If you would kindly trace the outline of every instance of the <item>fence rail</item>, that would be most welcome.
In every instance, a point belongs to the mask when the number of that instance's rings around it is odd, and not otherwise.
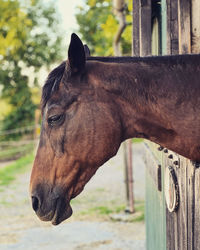
[[[13,129],[4,131],[0,131],[0,162],[17,159],[22,156],[30,152],[34,149],[36,145],[38,140],[37,138],[39,134],[40,130],[40,126],[38,125],[29,125],[29,126]]]

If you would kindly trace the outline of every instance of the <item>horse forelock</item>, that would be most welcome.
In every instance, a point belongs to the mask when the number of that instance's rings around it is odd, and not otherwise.
[[[52,70],[48,76],[42,89],[42,94],[41,105],[42,111],[43,111],[46,104],[48,100],[49,100],[53,93],[57,91],[58,89],[62,78],[65,70],[66,61],[64,61],[57,67],[53,70]]]

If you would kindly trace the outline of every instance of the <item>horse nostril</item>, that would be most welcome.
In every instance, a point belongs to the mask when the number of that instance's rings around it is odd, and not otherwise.
[[[39,201],[37,197],[33,196],[32,197],[32,207],[35,212],[38,210],[39,206]]]

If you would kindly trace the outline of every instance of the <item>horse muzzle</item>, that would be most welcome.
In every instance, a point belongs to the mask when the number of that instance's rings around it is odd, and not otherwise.
[[[32,207],[35,212],[39,218],[43,221],[51,221],[53,225],[57,225],[72,215],[72,209],[70,205],[68,200],[67,200],[65,192],[63,192],[63,190],[59,188],[54,188],[52,189],[50,185],[44,184],[42,185],[37,185],[37,186],[33,191],[31,196],[32,198]]]

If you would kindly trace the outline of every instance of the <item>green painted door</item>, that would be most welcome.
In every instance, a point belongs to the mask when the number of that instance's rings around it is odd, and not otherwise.
[[[159,146],[153,143],[147,142],[146,159],[146,234],[147,250],[166,250],[166,209],[164,193],[164,176],[165,164],[162,153],[157,150]],[[151,5],[157,9],[152,9],[152,13],[153,17],[152,22],[152,54],[155,55],[163,54],[167,54],[167,20],[166,22],[167,15],[166,4],[166,0],[158,1],[158,5],[153,4]]]
[[[153,143],[148,142],[146,146],[146,205],[146,234],[147,250],[166,250],[166,212],[164,192],[163,193],[164,187],[164,166],[162,157],[162,153],[157,150],[159,146]]]

